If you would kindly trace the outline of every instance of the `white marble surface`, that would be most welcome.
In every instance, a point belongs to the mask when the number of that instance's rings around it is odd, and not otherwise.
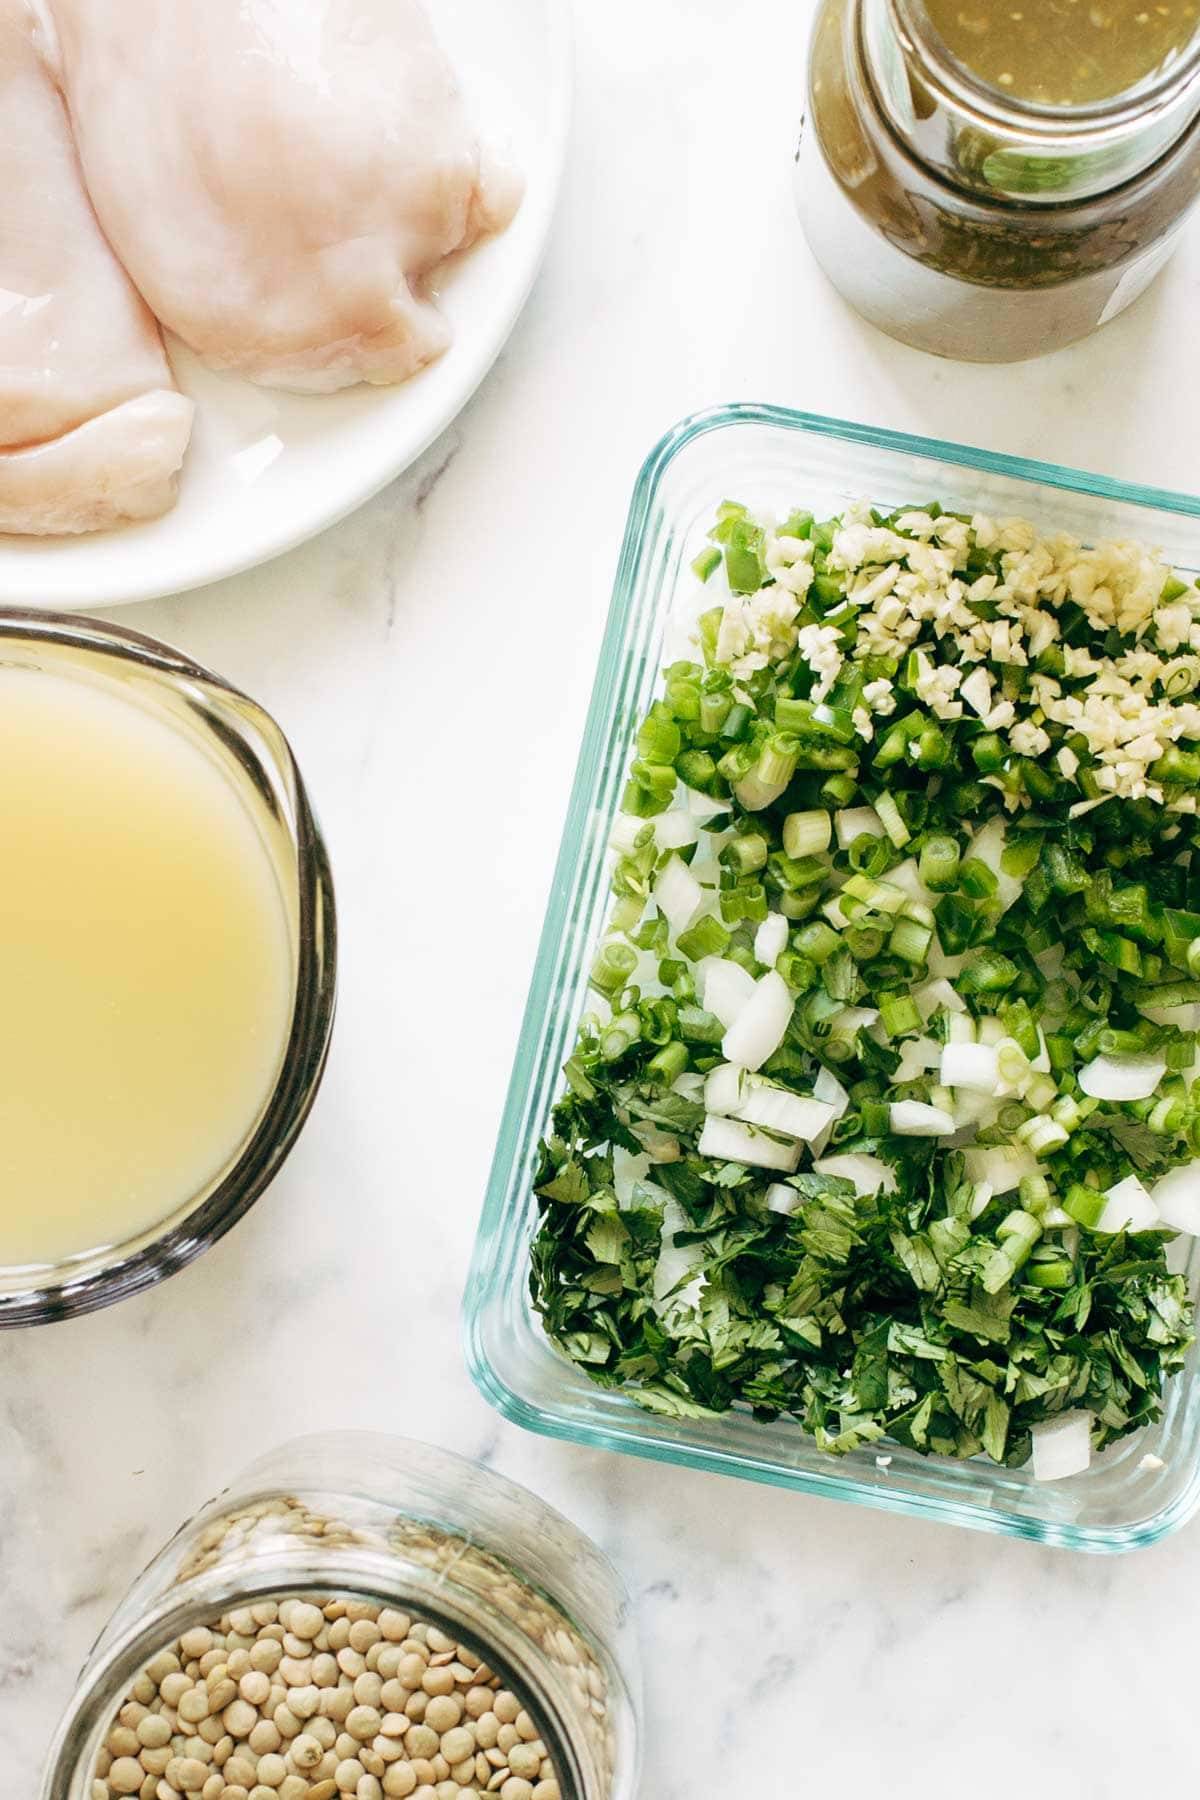
[[[201,1262],[153,1294],[97,1317],[0,1341],[0,1800],[30,1800],[43,1746],[93,1634],[146,1557],[188,1512],[261,1447],[314,1427],[366,1425],[437,1439],[539,1487],[609,1548],[637,1596],[648,1675],[647,1800],[730,1795],[789,1800],[811,1791],[972,1799],[1107,1800],[1164,1785],[1189,1793],[1196,1775],[1193,1595],[1200,1591],[1200,1525],[1132,1560],[1084,1559],[537,1441],[499,1423],[471,1389],[458,1349],[458,1304],[548,884],[630,487],[642,454],[674,418],[717,400],[761,398],[1054,458],[1169,487],[1200,486],[1200,226],[1153,294],[1087,346],[1012,370],[945,366],[890,344],[846,312],[814,269],[793,219],[788,178],[809,7],[794,0],[580,0],[577,121],[563,205],[540,287],[506,354],[474,405],[422,464],[355,518],[257,575],[124,614],[124,622],[175,640],[263,698],[290,731],[327,827],[339,886],[343,949],[340,1017],[323,1095],[287,1171],[246,1222]],[[479,988],[439,978],[443,964],[479,972]]]

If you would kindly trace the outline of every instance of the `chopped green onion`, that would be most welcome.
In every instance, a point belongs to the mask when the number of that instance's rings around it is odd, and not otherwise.
[[[948,835],[935,835],[927,838],[920,852],[918,864],[920,879],[925,886],[935,892],[945,892],[954,888],[957,883],[960,863],[960,853],[957,841]]]
[[[777,971],[789,987],[805,993],[814,985],[818,977],[817,965],[809,958],[787,948],[778,955],[775,966]]]
[[[888,837],[897,848],[903,848],[910,840],[911,834],[895,799],[888,791],[882,791],[875,800],[875,809]]]
[[[610,941],[604,945],[593,964],[590,976],[590,984],[606,995],[613,995],[626,986],[637,965],[637,954],[631,946],[625,943]]]
[[[677,937],[677,946],[680,953],[691,961],[696,962],[709,955],[724,955],[730,943],[730,932],[714,915],[704,915]]]
[[[920,1030],[922,1022],[920,1011],[909,994],[884,994],[879,997],[880,1020],[888,1036],[894,1038]]]
[[[819,791],[819,798],[834,811],[848,807],[854,799],[858,790],[858,781],[847,773],[833,773],[822,785]]]
[[[753,874],[764,868],[768,860],[769,850],[768,840],[758,831],[740,832],[722,847],[721,860],[740,874]]]
[[[843,898],[855,899],[873,911],[888,914],[900,914],[907,897],[903,890],[889,883],[878,881],[862,873],[856,873],[848,879],[841,890]]]
[[[705,1044],[719,1045],[725,1034],[725,1028],[720,1019],[703,1008],[695,1005],[683,1005],[679,1011],[679,1026],[682,1037],[687,1041]]]
[[[1071,1184],[1062,1203],[1063,1209],[1081,1225],[1092,1230],[1097,1224],[1105,1209],[1107,1198],[1105,1193],[1097,1189],[1079,1184]]]
[[[689,1060],[688,1048],[679,1040],[672,1040],[656,1052],[647,1063],[645,1072],[648,1079],[670,1086],[687,1069]]]
[[[1031,1261],[1025,1265],[1024,1280],[1035,1287],[1058,1290],[1069,1287],[1073,1279],[1073,1267],[1070,1261],[1064,1258],[1056,1257],[1041,1261]]]
[[[785,818],[783,828],[783,843],[786,854],[792,858],[800,858],[824,852],[828,849],[832,836],[832,821],[829,813],[821,809],[790,814]]]
[[[824,921],[814,920],[802,927],[793,937],[793,947],[797,953],[803,955],[819,966],[827,962],[841,946],[838,934]]]
[[[719,735],[732,709],[733,703],[729,693],[723,692],[704,692],[701,697],[699,719],[700,728],[705,735],[714,737]]]
[[[888,945],[893,954],[909,964],[920,965],[926,961],[933,934],[932,928],[908,916],[898,918],[889,937]]]
[[[1000,992],[1010,987],[1016,980],[1019,972],[1016,966],[1009,958],[994,950],[984,949],[977,953],[963,970],[958,982],[961,991],[980,994]]]
[[[1036,1116],[1027,1120],[1014,1134],[1017,1140],[1025,1144],[1034,1155],[1040,1157],[1050,1154],[1069,1141],[1069,1134],[1055,1119],[1042,1116]]]
[[[848,929],[845,935],[846,946],[856,961],[861,962],[869,961],[879,956],[884,947],[886,939],[884,931],[874,926],[854,923]]]

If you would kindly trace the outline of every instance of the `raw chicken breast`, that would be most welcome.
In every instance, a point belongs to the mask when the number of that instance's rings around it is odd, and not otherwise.
[[[0,167],[4,174],[0,210],[0,531],[15,533],[82,532],[160,513],[170,507],[191,428],[192,404],[175,390],[157,327],[106,243],[86,196],[61,97],[39,52],[36,24],[25,0],[0,0]]]
[[[486,171],[456,81],[418,0],[61,0],[50,0],[59,35],[65,86],[91,198],[112,244],[157,317],[215,367],[234,369],[262,383],[320,391],[364,381],[383,384],[402,381],[446,347],[449,331],[420,286],[447,256],[509,220],[519,201],[519,185],[502,171]]]

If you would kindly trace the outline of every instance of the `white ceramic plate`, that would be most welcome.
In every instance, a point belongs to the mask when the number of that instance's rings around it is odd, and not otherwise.
[[[360,386],[334,395],[307,397],[274,392],[206,369],[174,341],[168,345],[180,387],[197,401],[197,420],[174,509],[157,521],[79,538],[40,539],[0,536],[0,604],[66,609],[119,605],[191,588],[262,562],[317,533],[366,500],[407,467],[455,417],[484,377],[512,330],[537,273],[551,222],[564,157],[571,86],[569,0],[429,0],[430,12],[487,136],[510,145],[527,183],[522,207],[508,231],[467,254],[443,277],[440,300],[454,332],[453,342],[441,359],[400,387],[379,389]]]

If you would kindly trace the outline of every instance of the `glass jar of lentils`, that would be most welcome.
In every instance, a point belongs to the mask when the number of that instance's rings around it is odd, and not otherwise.
[[[189,1522],[139,1577],[91,1653],[49,1756],[40,1800],[477,1800],[629,1800],[636,1790],[638,1755],[637,1659],[626,1599],[612,1567],[574,1526],[524,1489],[444,1451],[375,1434],[351,1433],[301,1439],[263,1458]]]

